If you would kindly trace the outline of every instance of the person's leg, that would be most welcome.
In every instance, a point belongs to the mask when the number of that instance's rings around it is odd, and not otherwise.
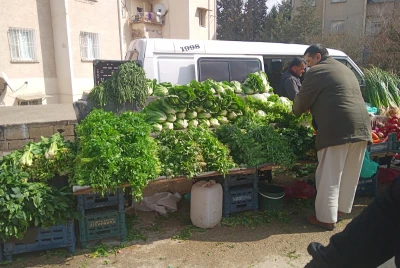
[[[340,184],[342,173],[345,163],[347,152],[348,152],[349,144],[329,147],[319,151],[318,156],[319,164],[316,173],[316,178],[317,194],[315,203],[316,215],[317,220],[324,223],[337,223],[338,203]]]
[[[349,213],[351,212],[357,187],[362,166],[364,158],[367,145],[367,141],[362,141],[364,142],[359,142],[350,144],[342,175],[340,184],[340,188],[338,204],[339,211],[345,213]]]
[[[346,226],[346,228],[341,232],[332,236],[329,244],[325,247],[319,243],[312,242],[308,247],[308,252],[314,258],[304,267],[309,268],[349,267],[356,268],[375,268],[389,260],[395,255],[396,265],[399,265],[400,245],[400,207],[400,177],[398,177],[384,194],[380,195],[366,208]]]

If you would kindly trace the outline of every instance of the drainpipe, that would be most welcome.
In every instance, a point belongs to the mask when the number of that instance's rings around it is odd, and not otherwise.
[[[207,25],[208,31],[208,40],[210,40],[210,24],[211,26],[210,21],[211,17],[210,14],[211,10],[210,9],[210,0],[208,0],[208,6],[207,10],[208,8],[207,12],[208,16],[207,21],[208,27]]]
[[[122,19],[122,15],[121,0],[117,0],[118,8],[118,16],[119,30],[120,52],[121,60],[124,60],[125,55],[125,51],[123,41],[123,34]]]
[[[325,21],[326,5],[326,0],[323,0],[323,5],[322,20],[322,34],[326,33],[325,32]]]
[[[363,17],[362,32],[362,36],[366,35],[365,34],[366,21],[367,5],[367,0],[364,0],[364,4]]]

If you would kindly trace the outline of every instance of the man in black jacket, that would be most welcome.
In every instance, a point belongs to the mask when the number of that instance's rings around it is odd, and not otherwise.
[[[289,69],[282,75],[279,88],[280,88],[279,95],[285,97],[289,98],[292,102],[299,91],[301,86],[301,82],[300,79],[304,72],[305,72],[306,64],[304,60],[298,57],[295,57],[291,62],[289,66]]]
[[[339,268],[343,267],[356,268],[376,268],[390,259],[395,255],[395,261],[396,267],[400,267],[400,176],[396,179],[385,193],[377,197],[374,201],[349,223],[343,231],[332,236],[329,244],[325,247],[318,243],[313,242],[308,247],[308,251],[313,258],[304,268]]]

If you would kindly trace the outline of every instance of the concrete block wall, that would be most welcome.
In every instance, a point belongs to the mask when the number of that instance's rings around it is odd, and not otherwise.
[[[58,132],[65,137],[66,140],[74,140],[74,125],[79,120],[72,104],[53,104],[55,105],[29,106],[22,106],[0,107],[0,157],[9,153],[15,150],[22,149],[27,143],[40,141],[42,136],[45,137],[49,137]]]
[[[42,136],[45,137],[50,137],[54,134],[58,132],[68,140],[73,141],[75,137],[74,136],[74,125],[77,121],[59,121],[57,122],[36,123],[28,124],[22,124],[14,125],[0,126],[0,156],[5,155],[15,150],[23,148],[27,143],[32,142],[36,142],[40,141]]]

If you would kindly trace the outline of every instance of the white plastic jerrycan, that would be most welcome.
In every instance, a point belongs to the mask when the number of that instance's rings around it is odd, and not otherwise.
[[[192,223],[197,227],[202,228],[212,228],[216,226],[222,219],[223,200],[223,193],[222,186],[214,180],[208,182],[204,181],[200,181],[193,185],[191,190],[190,211],[190,215]]]

